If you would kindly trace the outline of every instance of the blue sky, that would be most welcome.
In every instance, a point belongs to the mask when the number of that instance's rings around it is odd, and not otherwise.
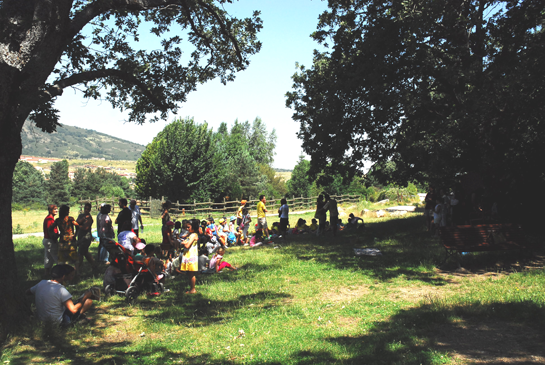
[[[226,4],[225,8],[231,15],[239,18],[251,16],[253,10],[260,10],[264,26],[258,37],[263,43],[261,51],[250,59],[250,65],[248,69],[237,74],[236,80],[225,85],[216,80],[199,86],[197,91],[189,94],[187,102],[181,105],[177,117],[194,117],[196,122],[201,123],[205,121],[216,130],[222,121],[230,125],[237,119],[241,121],[252,121],[259,116],[271,131],[275,127],[278,138],[275,159],[273,166],[277,168],[293,168],[302,152],[301,141],[295,136],[300,126],[290,118],[294,112],[285,106],[285,93],[291,90],[292,84],[291,76],[296,72],[295,62],[311,67],[313,50],[320,46],[309,37],[316,29],[318,17],[327,7],[327,1],[313,0],[258,0],[242,0],[231,4]],[[84,99],[79,92],[65,90],[63,96],[57,99],[56,106],[60,111],[60,123],[95,130],[146,145],[176,116],[171,116],[167,122],[149,123],[141,126],[124,122],[126,115],[112,108],[110,103]]]

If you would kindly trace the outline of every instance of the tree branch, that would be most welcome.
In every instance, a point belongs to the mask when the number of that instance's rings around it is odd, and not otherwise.
[[[160,110],[165,110],[169,107],[156,97],[148,88],[145,84],[132,74],[115,69],[106,69],[102,70],[90,71],[79,73],[58,81],[41,93],[41,99],[50,100],[57,96],[62,95],[64,89],[74,85],[107,77],[114,77],[134,85],[139,88],[144,95]]]

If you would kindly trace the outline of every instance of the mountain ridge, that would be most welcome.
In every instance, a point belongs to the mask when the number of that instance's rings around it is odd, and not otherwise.
[[[24,125],[21,134],[23,150],[21,154],[26,155],[58,158],[65,159],[96,159],[137,161],[146,146],[118,138],[107,134],[88,129],[65,125],[57,126],[57,132],[51,133],[43,132],[40,128],[36,127],[32,121],[27,120]]]

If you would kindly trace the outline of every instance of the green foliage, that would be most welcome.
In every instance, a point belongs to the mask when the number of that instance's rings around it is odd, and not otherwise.
[[[444,0],[431,2],[358,0],[349,2],[329,1],[330,10],[322,15],[314,39],[326,46],[332,40],[330,51],[315,54],[313,65],[309,70],[302,66],[293,77],[295,89],[287,94],[287,105],[294,109],[294,119],[299,122],[304,151],[311,156],[310,176],[317,176],[324,168],[340,170],[362,168],[366,158],[379,163],[373,175],[377,180],[371,184],[405,183],[412,181],[453,184],[457,177],[474,171],[482,174],[485,185],[501,193],[520,198],[520,191],[539,191],[541,201],[545,196],[545,166],[540,160],[545,153],[544,134],[545,69],[541,66],[545,58],[544,36],[545,2],[531,0],[509,1],[477,1],[452,2]]]
[[[265,187],[260,190],[259,194],[263,194],[269,197],[276,197],[274,198],[284,197],[287,193],[287,186],[283,179],[279,176],[276,176],[276,173],[274,169],[268,165],[264,164],[259,164],[260,175],[266,177],[265,182]]]
[[[310,162],[301,155],[298,162],[294,168],[290,179],[286,183],[288,190],[288,196],[309,197],[311,194],[311,184],[309,181],[308,172],[310,168]]]
[[[137,176],[135,184],[136,192],[141,196],[151,196],[156,197],[165,196],[174,201],[190,201],[194,199],[198,201],[206,201],[218,195],[224,184],[222,180],[222,173],[225,167],[217,152],[218,147],[212,131],[207,124],[196,124],[192,118],[175,120],[164,128],[146,148],[137,162],[136,168]]]
[[[49,179],[47,183],[47,188],[49,196],[49,202],[58,206],[62,204],[69,204],[70,200],[71,181],[70,181],[68,173],[68,162],[65,160],[63,160],[52,164]]]
[[[19,161],[14,170],[12,187],[13,187],[12,203],[15,203],[23,205],[27,205],[35,203],[41,204],[42,206],[46,203],[47,197],[45,190],[45,181],[42,173],[35,168],[30,163],[23,161]]]
[[[113,172],[109,172],[103,168],[97,168],[94,172],[90,169],[84,169],[78,168],[74,174],[73,185],[71,196],[81,199],[90,197],[103,196],[127,197],[132,195],[128,179]]]

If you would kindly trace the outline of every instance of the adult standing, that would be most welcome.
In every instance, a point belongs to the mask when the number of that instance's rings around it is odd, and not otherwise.
[[[58,229],[54,228],[50,235],[49,228],[54,225],[55,216],[58,212],[57,206],[53,204],[50,205],[48,205],[48,214],[44,220],[43,225],[43,230],[44,236],[43,240],[44,252],[44,262],[45,276],[49,277],[51,273],[51,269],[55,263],[57,265],[58,257]]]
[[[436,198],[434,188],[433,186],[430,186],[428,192],[425,197],[425,210],[424,215],[426,219],[426,223],[427,229],[429,232],[431,228],[431,223],[433,219],[433,215],[435,210]]]
[[[117,217],[115,222],[118,226],[118,235],[123,231],[125,223],[128,222],[130,226],[132,218],[132,214],[131,210],[127,207],[127,199],[123,198],[122,198],[120,199],[119,200],[119,206],[121,210]]]
[[[78,247],[79,266],[81,267],[83,263],[84,256],[91,265],[94,269],[95,263],[89,251],[89,248],[93,240],[92,231],[91,233],[92,227],[93,221],[94,221],[90,213],[92,206],[89,202],[84,205],[84,212],[78,216],[76,221],[79,226],[77,243]]]
[[[267,210],[265,205],[266,201],[266,199],[265,195],[260,195],[259,200],[260,200],[257,205],[257,214],[258,220],[257,229],[263,229],[264,232],[266,236],[265,236],[268,240],[269,234],[266,217]]]
[[[285,198],[284,198],[282,199],[281,200],[281,205],[278,211],[279,212],[280,220],[280,231],[285,238],[286,234],[287,228],[289,224],[289,207]]]
[[[132,228],[135,234],[139,237],[139,227],[138,222],[140,222],[140,227],[143,231],[143,224],[139,207],[137,206],[135,198],[130,201],[129,210],[130,208],[132,216],[131,220]]]
[[[162,203],[162,213],[161,217],[162,223],[162,233],[163,235],[166,229],[167,229],[167,225],[165,224],[171,220],[170,217],[169,211],[171,207],[171,203],[168,199],[166,202]]]
[[[57,228],[59,233],[58,254],[58,263],[64,264],[77,265],[77,245],[74,232],[74,226],[78,226],[78,224],[73,217],[69,216],[70,209],[68,205],[61,205],[59,211],[59,216],[55,221],[54,225],[50,226],[50,234],[54,228]]]
[[[323,195],[321,194],[320,194],[317,199],[316,206],[316,210],[314,218],[318,219],[319,223],[318,229],[316,231],[316,235],[319,236],[319,234],[325,232],[326,216],[326,211],[323,209],[325,204]]]
[[[112,240],[115,241],[115,236],[112,219],[110,218],[109,214],[111,211],[111,205],[102,203],[101,205],[99,214],[97,216],[97,232],[99,239],[99,247],[97,256],[97,260],[100,262],[109,263],[108,255],[109,255],[107,250],[105,247],[106,243]]]
[[[333,232],[333,236],[336,236],[338,224],[339,217],[337,202],[334,198],[332,198],[327,194],[325,194],[325,203],[324,208],[323,206],[324,211],[329,211],[330,217],[330,224]]]

